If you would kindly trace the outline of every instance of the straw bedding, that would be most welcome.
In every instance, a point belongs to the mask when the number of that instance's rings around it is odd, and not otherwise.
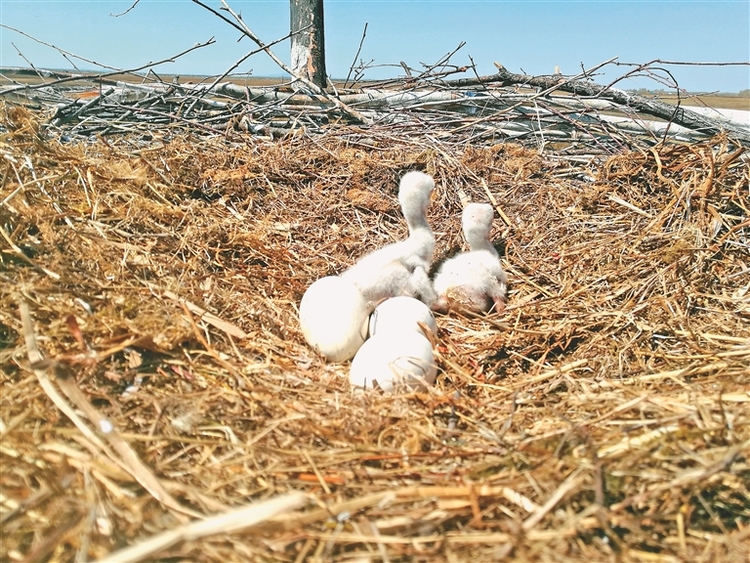
[[[65,144],[41,132],[40,115],[3,105],[0,285],[0,393],[2,560],[13,561],[153,560],[166,561],[749,561],[750,552],[750,167],[740,148],[725,137],[693,145],[670,143],[604,156],[568,158],[507,143],[474,147],[430,141],[430,136],[332,126],[321,134],[272,139],[208,137],[190,133]],[[438,190],[428,215],[437,237],[437,260],[461,249],[461,200],[490,201],[498,209],[493,233],[511,282],[507,310],[486,316],[457,311],[438,318],[438,382],[432,390],[388,395],[350,391],[346,364],[326,364],[303,341],[295,315],[304,289],[318,277],[340,273],[361,255],[407,234],[395,198],[399,176],[413,168],[433,174]],[[167,532],[173,540],[128,557],[117,551]],[[208,532],[189,523],[225,512],[230,519]],[[253,517],[230,512],[248,504]],[[45,360],[32,356],[35,341]]]

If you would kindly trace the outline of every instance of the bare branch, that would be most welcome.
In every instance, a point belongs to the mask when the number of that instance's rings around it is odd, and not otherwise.
[[[242,57],[221,75],[214,80],[208,87],[203,94],[198,97],[199,100],[215,88],[214,87],[230,74],[246,60],[254,55],[265,51],[265,48],[258,48],[258,49],[251,51]],[[293,33],[290,33],[285,36],[270,43],[265,47],[270,47],[286,40],[290,38]]]
[[[345,89],[353,72],[356,64],[357,59],[358,59],[362,49],[366,36],[368,24],[366,21],[363,31],[361,39],[353,61],[346,78],[344,84]]]
[[[690,110],[649,99],[620,90],[597,85],[589,81],[579,80],[585,73],[563,80],[556,76],[532,76],[511,73],[502,66],[496,74],[472,79],[461,79],[449,81],[448,86],[461,87],[492,83],[511,84],[520,84],[544,89],[539,96],[559,90],[586,97],[608,99],[629,108],[633,108],[645,114],[664,119],[694,130],[699,130],[715,135],[725,130],[745,145],[750,145],[750,133],[744,128],[730,124],[719,124],[713,120]],[[593,71],[615,61],[615,57],[593,68]]]
[[[736,62],[699,62],[677,61],[667,61],[659,59],[655,59],[647,63],[637,63],[619,62],[613,63],[617,66],[631,66],[646,67],[655,64],[671,65],[694,66],[750,66],[750,61]]]
[[[116,17],[120,17],[125,15],[134,9],[140,1],[141,0],[135,0],[133,4],[123,12],[118,14],[110,14],[111,16]]]
[[[38,43],[51,48],[55,50],[67,59],[71,58],[79,60],[83,62],[89,63],[102,68],[113,70],[119,70],[114,67],[96,62],[96,61],[74,54],[37,38],[16,28],[0,23],[0,27],[13,31]]]
[[[0,91],[0,96],[16,92],[22,90],[34,90],[65,83],[82,80],[100,81],[109,77],[119,75],[136,75],[140,71],[155,66],[171,62],[188,53],[215,43],[214,37],[203,43],[199,43],[190,48],[167,59],[155,62],[150,62],[141,66],[129,69],[115,69],[111,72],[95,74],[69,74],[50,83],[35,85],[24,85]]]

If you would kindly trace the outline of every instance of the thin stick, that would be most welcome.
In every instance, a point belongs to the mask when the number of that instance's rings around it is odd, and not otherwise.
[[[359,46],[355,54],[354,59],[351,65],[344,83],[344,88],[346,88],[348,84],[350,78],[356,64],[357,59],[359,56],[363,46],[367,31],[368,24],[366,21],[363,31]]]
[[[1,23],[0,27],[8,29],[19,33],[33,40],[67,54],[80,60],[105,68],[111,69],[112,72],[89,75],[70,75],[51,82],[35,85],[30,85],[24,84],[17,87],[0,90],[0,95],[5,95],[22,90],[26,91],[44,88],[55,85],[74,81],[85,80],[95,81],[112,76],[124,74],[135,74],[139,71],[147,68],[151,68],[169,62],[173,62],[178,58],[188,53],[215,43],[215,39],[212,38],[203,43],[199,43],[169,58],[139,66],[131,69],[121,69],[98,63],[59,49],[53,45],[48,44],[33,37],[21,31]]]

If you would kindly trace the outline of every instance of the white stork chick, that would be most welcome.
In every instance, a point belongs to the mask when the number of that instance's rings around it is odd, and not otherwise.
[[[468,203],[464,209],[462,216],[462,224],[463,234],[470,251],[455,256],[445,261],[440,267],[434,278],[434,289],[439,297],[432,308],[437,311],[447,311],[451,302],[456,302],[469,309],[477,311],[502,310],[505,305],[504,299],[507,291],[507,277],[500,263],[498,254],[489,238],[493,217],[493,208],[490,204]]]
[[[429,306],[434,304],[436,297],[428,272],[435,248],[435,238],[426,216],[434,186],[434,180],[427,174],[416,171],[410,171],[401,178],[398,197],[409,231],[409,236],[405,240],[390,244],[363,257],[353,266],[340,275],[344,279],[353,282],[359,289],[372,308],[384,299],[404,295],[419,298]]]

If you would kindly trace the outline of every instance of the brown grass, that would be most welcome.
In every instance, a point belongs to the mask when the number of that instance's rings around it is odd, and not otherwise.
[[[584,162],[543,155],[510,144],[449,150],[425,136],[398,135],[396,128],[367,131],[339,126],[313,138],[304,133],[281,140],[202,138],[184,133],[163,144],[142,145],[132,138],[63,146],[40,130],[40,116],[6,105],[0,109],[2,153],[0,288],[0,431],[2,559],[9,561],[67,561],[97,559],[166,531],[170,541],[140,552],[149,561],[748,561],[750,539],[750,325],[748,160],[727,138],[699,145],[671,145]],[[326,364],[306,346],[297,325],[296,308],[306,287],[321,276],[340,272],[362,254],[406,234],[394,197],[399,176],[408,169],[423,169],[435,177],[439,192],[428,217],[438,236],[438,256],[460,247],[460,189],[478,202],[493,197],[511,224],[495,219],[511,284],[507,310],[490,316],[439,316],[439,381],[428,393],[352,394],[345,364]],[[225,512],[231,521],[198,530],[192,522]],[[35,340],[48,360],[32,363]],[[101,417],[114,424],[115,432],[102,431]],[[34,330],[21,326],[25,306]],[[250,509],[235,517],[229,510],[248,504]]]

